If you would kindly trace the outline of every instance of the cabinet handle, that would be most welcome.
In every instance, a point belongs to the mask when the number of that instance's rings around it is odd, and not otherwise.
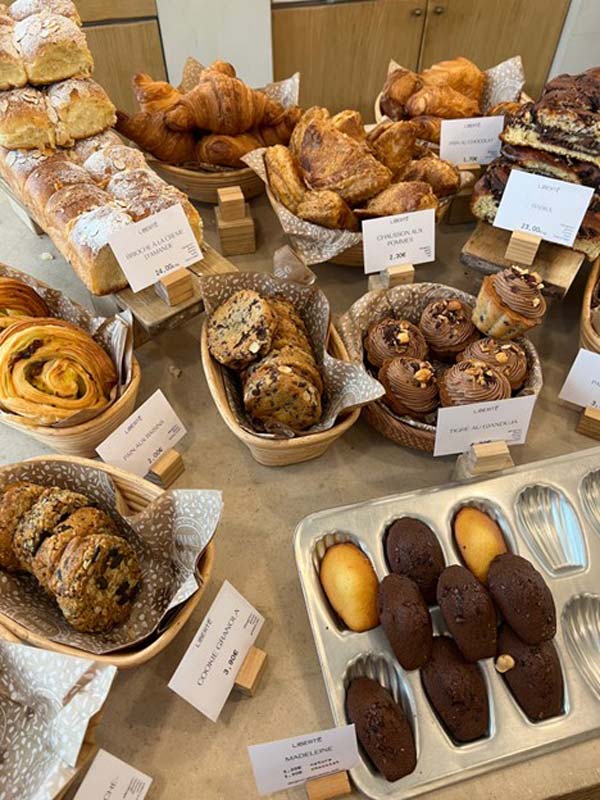
[[[444,13],[445,9],[443,6],[439,6],[439,5],[435,7],[434,8],[434,12],[436,15],[440,15]]]
[[[418,17],[422,16],[423,12],[424,11],[420,8],[414,8],[411,13],[412,13],[413,16]]]

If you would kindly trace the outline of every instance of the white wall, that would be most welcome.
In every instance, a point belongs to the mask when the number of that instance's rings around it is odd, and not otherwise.
[[[600,66],[600,0],[572,0],[554,60],[550,72],[550,77],[564,73],[577,73],[594,66]]]
[[[170,82],[179,83],[186,58],[191,55],[207,65],[217,59],[227,60],[235,66],[239,76],[252,86],[259,87],[272,80],[271,0],[158,0],[159,18]]]

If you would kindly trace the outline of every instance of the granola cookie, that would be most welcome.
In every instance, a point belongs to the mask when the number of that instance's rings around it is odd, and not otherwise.
[[[267,365],[275,365],[283,372],[295,372],[311,383],[322,393],[323,389],[323,382],[320,370],[313,356],[294,345],[287,345],[279,349],[274,349],[268,355],[255,365],[251,365],[243,376],[244,382],[252,376],[257,369]]]
[[[0,566],[10,572],[21,570],[21,564],[13,549],[13,536],[20,520],[35,504],[45,490],[43,486],[27,482],[21,482],[7,485],[0,497]]]
[[[212,314],[208,323],[208,344],[212,356],[223,365],[236,369],[241,369],[267,353],[271,347],[276,325],[275,315],[268,301],[252,290],[242,290],[235,293]]]
[[[277,423],[299,431],[309,428],[320,420],[322,412],[321,394],[315,385],[293,370],[273,364],[266,364],[254,372],[244,386],[244,405],[251,417],[264,423]]]

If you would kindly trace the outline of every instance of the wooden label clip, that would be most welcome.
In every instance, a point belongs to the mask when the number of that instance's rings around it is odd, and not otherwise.
[[[240,187],[230,187],[218,190],[219,204],[215,209],[215,214],[222,255],[238,255],[254,253],[256,249],[255,225],[250,210],[250,206],[246,203]]]
[[[454,478],[460,480],[498,471],[512,468],[514,463],[507,444],[503,441],[481,443],[472,445],[467,452],[459,456],[456,462],[454,472]]]
[[[521,231],[513,231],[507,248],[505,254],[505,259],[515,264],[532,265],[536,257],[542,239],[538,236]]]
[[[243,694],[247,696],[253,697],[257,690],[266,666],[267,653],[256,647],[252,647],[242,664],[235,681],[234,688]]]
[[[414,283],[415,273],[414,265],[406,264],[387,268],[381,272],[369,275],[368,282],[368,291],[373,291],[392,288],[399,285]]]
[[[170,306],[176,306],[192,298],[194,293],[193,281],[191,273],[186,268],[182,268],[171,272],[159,280],[155,285],[156,294],[166,303]]]
[[[577,432],[585,436],[596,439],[600,439],[600,410],[592,407],[586,407],[581,414],[576,429]]]
[[[306,791],[308,800],[329,800],[350,795],[352,791],[348,773],[344,771],[311,780],[306,783]]]
[[[152,466],[149,472],[149,476],[158,482],[165,489],[172,485],[185,471],[185,466],[180,453],[173,449],[163,454]]]

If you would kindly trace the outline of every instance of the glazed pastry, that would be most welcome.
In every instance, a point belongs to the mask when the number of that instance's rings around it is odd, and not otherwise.
[[[463,506],[456,515],[453,522],[453,535],[461,557],[467,567],[481,583],[487,584],[490,564],[497,556],[507,552],[507,547],[501,530],[497,522],[484,512],[473,506]]]
[[[415,131],[417,139],[439,144],[441,137],[441,117],[422,115],[414,117],[410,120],[412,126]]]
[[[488,592],[469,570],[461,566],[453,565],[446,568],[440,576],[437,588],[437,598],[439,607],[449,632],[453,637],[464,658],[470,662],[494,657],[496,653],[497,639],[497,625],[496,612],[491,598]]]
[[[241,159],[251,151],[264,146],[264,142],[254,133],[248,132],[234,136],[229,136],[222,134],[212,134],[204,137],[198,142],[197,151],[197,160],[201,163],[213,165],[227,166],[233,168],[241,168],[246,166]]]
[[[498,647],[498,662],[506,664],[507,669],[500,667],[504,679],[517,702],[529,719],[537,722],[563,714],[564,694],[564,684],[561,666],[555,646],[551,640],[537,645],[529,645],[520,640],[508,625],[503,625],[499,634]]]
[[[421,77],[426,86],[448,86],[472,100],[479,106],[481,105],[485,84],[485,73],[481,70],[470,60],[462,56],[454,59],[438,62],[422,72]]]
[[[138,145],[141,149],[150,153],[160,161],[170,164],[183,164],[196,161],[196,155],[197,141],[195,135],[189,131],[180,132],[174,131],[167,127],[163,113],[151,114],[141,112],[132,116],[118,110],[116,127],[117,131]]]
[[[331,121],[334,126],[343,133],[358,141],[362,141],[366,138],[366,134],[362,116],[358,111],[352,110],[344,110],[332,117]]]
[[[496,604],[507,623],[525,643],[533,645],[552,639],[556,633],[556,611],[552,594],[540,572],[527,560],[511,553],[505,553],[496,557],[490,564],[488,579],[489,590]]]
[[[82,411],[92,416],[101,413],[111,402],[111,394],[117,382],[116,370],[108,354],[83,330],[62,320],[45,318],[39,318],[16,323],[0,333],[0,404],[6,411],[20,416],[27,424],[48,426],[63,421]]]
[[[436,588],[439,577],[445,567],[445,560],[439,541],[431,529],[421,520],[409,517],[403,517],[393,522],[386,534],[385,547],[388,564],[393,573],[405,576],[414,581],[419,588],[426,602],[431,605],[436,605]]]
[[[479,116],[480,112],[479,104],[475,101],[456,91],[448,85],[426,85],[410,97],[406,104],[406,110],[410,117],[429,116],[435,116],[447,119],[467,118]]]
[[[270,350],[276,325],[275,315],[268,301],[252,290],[242,290],[235,293],[212,313],[208,322],[208,345],[212,356],[223,365],[239,370],[264,355]]]
[[[164,112],[175,106],[182,96],[180,92],[165,81],[155,81],[148,75],[144,73],[138,73],[133,78],[132,82],[134,94],[142,112],[151,113]]]
[[[416,359],[425,359],[428,354],[428,347],[422,334],[418,327],[407,320],[398,320],[389,316],[370,326],[365,339],[364,345],[368,361],[372,366],[380,368],[386,360],[399,356],[409,356]]]
[[[437,197],[445,197],[457,193],[460,188],[461,180],[459,170],[452,164],[439,158],[429,156],[411,162],[403,174],[403,181],[423,181],[429,184]]]
[[[465,349],[457,358],[458,362],[468,359],[475,359],[493,367],[504,374],[509,380],[513,392],[518,391],[524,384],[528,371],[528,365],[526,353],[522,346],[512,341],[505,342],[488,337],[474,342]]]
[[[284,426],[294,431],[303,431],[318,423],[322,415],[322,399],[319,389],[293,368],[272,363],[267,363],[257,368],[245,383],[243,397],[244,407],[253,420],[268,426]]]
[[[29,83],[33,85],[46,85],[75,76],[84,77],[90,75],[93,69],[93,59],[88,47],[86,37],[78,25],[69,18],[45,11],[29,16],[16,23],[14,30],[15,43],[23,61]]]
[[[299,172],[298,167],[290,150],[282,145],[277,145],[266,150],[264,159],[270,188],[278,201],[282,203],[288,210],[295,214],[307,191]]]
[[[328,600],[335,611],[349,629],[356,632],[363,632],[379,626],[379,619],[377,605],[378,580],[369,558],[354,544],[348,542],[334,545],[328,548],[320,566],[320,581]]]
[[[16,572],[22,568],[20,560],[14,549],[13,540],[15,532],[20,520],[37,502],[45,491],[43,486],[27,482],[21,482],[8,485],[3,488],[0,497],[0,567],[10,572]]]
[[[412,728],[401,706],[395,702],[390,693],[374,680],[364,677],[353,679],[347,690],[346,697],[346,709],[349,720],[355,725],[358,740],[377,769],[387,781],[394,782],[413,772],[416,768],[417,758]]]
[[[383,121],[367,134],[367,142],[377,159],[391,171],[394,180],[404,179],[404,174],[412,159],[415,151],[416,131],[410,122],[406,121],[391,122]]]
[[[433,640],[432,654],[430,659],[421,670],[422,683],[429,701],[449,734],[458,742],[470,742],[485,736],[489,725],[489,711],[486,687],[481,671],[477,665],[465,661],[455,642],[448,637],[436,636]]]
[[[422,81],[418,75],[410,70],[402,68],[398,68],[389,73],[383,88],[380,101],[380,111],[394,121],[403,119],[407,116],[406,107],[406,103],[411,96],[422,87]]]
[[[67,622],[78,631],[92,633],[108,631],[127,620],[141,582],[141,571],[132,547],[126,540],[120,537],[101,534],[94,534],[83,538],[77,537],[67,545],[55,574],[55,592],[56,600]]]
[[[424,361],[407,356],[397,356],[384,362],[378,373],[378,379],[386,389],[385,402],[396,414],[409,416],[415,419],[423,419],[433,412],[439,405],[438,387],[434,368],[428,361]]]
[[[450,367],[439,379],[439,390],[441,405],[445,407],[507,399],[511,397],[511,386],[509,380],[502,372],[481,362],[471,359],[467,359]]]
[[[378,610],[380,622],[393,652],[403,669],[410,671],[421,667],[429,660],[433,641],[432,624],[427,606],[417,585],[407,577],[394,574],[386,576],[380,584],[378,594]]]
[[[359,223],[357,217],[341,197],[335,192],[327,190],[311,191],[306,192],[297,206],[296,213],[299,218],[314,224],[333,229],[339,229],[355,231],[359,231]]]
[[[528,331],[541,324],[547,308],[546,303],[541,291],[543,285],[538,275],[515,265],[494,275],[488,275],[484,279],[472,317],[474,323],[485,335],[501,339],[512,339],[519,335]]]
[[[0,331],[17,321],[22,317],[47,317],[51,315],[44,299],[31,287],[22,281],[12,278],[0,276]]]
[[[8,13],[16,22],[39,13],[45,11],[67,17],[81,27],[82,21],[75,5],[71,0],[13,0],[8,9]]]
[[[438,202],[429,184],[422,182],[400,182],[392,185],[368,201],[366,207],[354,211],[359,218],[370,218],[393,215],[430,208],[437,209]]]
[[[420,323],[420,328],[429,346],[432,356],[441,360],[454,360],[458,354],[479,337],[476,329],[471,320],[472,310],[468,305],[457,298],[447,298],[434,301],[427,305],[421,316]]]

